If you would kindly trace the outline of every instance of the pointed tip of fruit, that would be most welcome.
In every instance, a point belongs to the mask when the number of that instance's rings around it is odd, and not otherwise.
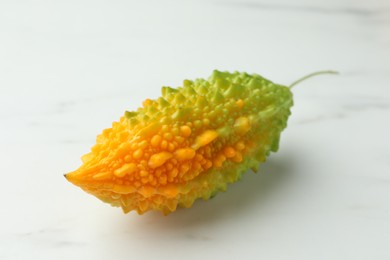
[[[67,181],[71,182],[72,184],[73,182],[72,174],[68,173],[64,173],[63,175]]]
[[[75,172],[68,172],[70,173],[66,173],[62,175],[66,178],[66,180],[76,185],[79,183],[79,178],[76,177],[78,176],[73,173]]]

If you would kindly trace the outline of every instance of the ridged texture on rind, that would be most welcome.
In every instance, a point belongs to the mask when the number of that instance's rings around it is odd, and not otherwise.
[[[175,89],[168,87],[162,87],[162,97],[155,100],[145,99],[142,107],[133,112],[127,112],[119,121],[113,123],[112,128],[106,129],[97,138],[97,142],[90,152],[82,157],[83,165],[77,170],[66,175],[68,180],[107,203],[124,208],[124,212],[135,210],[141,214],[150,209],[159,210],[167,214],[176,210],[177,206],[190,207],[197,198],[207,199],[218,191],[224,191],[228,183],[236,182],[246,170],[252,168],[255,172],[260,162],[264,162],[271,151],[277,151],[281,132],[286,126],[292,103],[292,94],[288,87],[275,84],[258,75],[214,71],[208,80],[198,79],[194,81],[185,80],[182,87]]]

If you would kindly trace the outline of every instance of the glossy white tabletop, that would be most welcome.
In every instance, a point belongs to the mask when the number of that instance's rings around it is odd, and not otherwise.
[[[366,1],[361,0],[295,1],[281,0],[143,1],[10,1],[0,1],[0,172],[1,176],[0,239],[0,259],[297,259],[301,260],[390,259],[390,2],[386,0]],[[247,172],[241,181],[233,185],[210,201],[197,201],[191,209],[181,209],[166,217],[159,213],[151,212],[141,216],[134,212],[124,215],[120,209],[110,207],[67,182],[61,174],[74,170],[81,164],[80,156],[89,151],[99,133],[122,115],[125,110],[135,110],[145,98],[158,98],[162,85],[179,86],[183,80],[209,76],[213,69],[258,73],[278,83],[287,84],[310,72],[326,69],[339,70],[340,76],[318,76],[294,88],[294,105],[287,129],[283,132],[279,152],[273,154],[257,173]]]

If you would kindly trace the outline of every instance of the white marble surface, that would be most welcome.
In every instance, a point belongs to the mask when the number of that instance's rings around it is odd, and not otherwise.
[[[1,0],[0,5],[0,170],[1,177],[0,236],[0,259],[311,259],[390,259],[390,2],[386,0],[273,1],[269,0],[157,1],[14,1]],[[166,217],[156,213],[123,215],[121,210],[106,205],[67,182],[61,175],[78,167],[81,155],[88,151],[98,133],[120,117],[124,110],[136,109],[146,97],[158,97],[162,85],[178,86],[184,78],[207,77],[214,68],[224,70],[238,70],[258,73],[279,83],[288,84],[300,76],[316,70],[333,69],[340,71],[341,76],[322,76],[303,83],[294,89],[295,103],[288,127],[283,134],[279,153],[271,155],[258,174],[246,173],[243,179],[209,202],[198,201],[193,208],[179,211]]]

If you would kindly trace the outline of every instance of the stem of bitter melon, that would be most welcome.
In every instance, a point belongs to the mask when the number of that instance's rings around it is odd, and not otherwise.
[[[319,75],[326,74],[339,74],[339,72],[330,70],[326,70],[328,71],[320,71],[309,74],[295,81],[291,84],[289,86],[290,89],[294,86],[309,78]]]

